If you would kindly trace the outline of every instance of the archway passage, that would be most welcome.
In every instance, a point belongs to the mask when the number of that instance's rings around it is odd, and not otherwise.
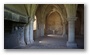
[[[45,25],[46,29],[45,28],[46,31],[46,35],[52,34],[57,35],[62,35],[63,31],[62,26],[62,21],[60,15],[59,16],[58,12],[55,12],[51,13],[51,14],[47,16],[46,21],[46,27]]]
[[[67,49],[69,47],[71,48],[79,46],[78,47],[78,48],[82,48],[83,50],[84,46],[84,16],[83,18],[84,14],[84,5],[78,5],[78,6],[77,8],[77,4],[19,4],[21,5],[17,4],[13,5],[15,4],[5,4],[4,13],[5,11],[4,16],[5,14],[4,19],[4,30],[5,28],[4,33],[4,43],[5,49],[8,48],[8,49],[10,48],[14,49],[12,48],[23,48],[27,49],[32,48],[37,49],[35,48],[44,49],[42,48],[49,49],[60,49],[58,48],[63,49]],[[76,13],[78,18],[76,19]],[[77,36],[75,35],[79,35],[79,37]],[[36,15],[36,19],[35,17]],[[76,24],[75,22],[76,21]],[[81,36],[83,37],[80,37]]]
[[[66,11],[64,5],[60,4],[62,5],[54,4],[42,4],[40,5],[39,5],[36,11],[37,21],[37,37],[48,35],[48,34],[61,35],[63,36],[63,34],[65,31],[64,32],[65,29],[64,24],[65,26],[66,20],[66,15],[67,17]],[[62,25],[62,23],[63,23],[63,24]],[[63,27],[64,27],[64,28],[63,29]]]

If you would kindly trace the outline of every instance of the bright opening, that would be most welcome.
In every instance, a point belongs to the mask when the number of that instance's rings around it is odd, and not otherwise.
[[[35,20],[34,19],[33,30],[36,30],[37,24],[36,25],[37,21],[37,20],[36,16],[34,16]]]

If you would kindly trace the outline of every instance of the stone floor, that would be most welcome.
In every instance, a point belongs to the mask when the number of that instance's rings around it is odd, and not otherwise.
[[[68,49],[66,45],[67,39],[67,37],[63,37],[59,35],[47,35],[49,36],[44,36],[44,38],[40,38],[36,39],[34,43],[30,45],[27,45],[23,47],[18,47],[17,50],[18,48],[21,49]],[[82,43],[80,42],[82,41],[77,41],[79,45],[78,44],[79,48],[83,49],[84,48]],[[78,39],[77,38],[77,40],[78,40]]]

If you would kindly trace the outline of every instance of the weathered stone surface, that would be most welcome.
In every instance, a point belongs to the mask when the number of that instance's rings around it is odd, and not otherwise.
[[[5,27],[4,34],[4,41],[5,47],[4,45],[5,49],[11,48],[15,48],[19,46],[25,46],[26,44],[25,45],[24,34],[24,26],[25,24],[16,23],[11,21],[6,21],[5,19],[5,23],[4,26],[5,24],[4,29]],[[10,22],[10,23],[9,24],[9,22]],[[8,26],[9,25],[11,26]],[[8,31],[7,32],[7,30],[8,30]]]
[[[5,20],[9,20],[17,22],[26,23],[28,23],[28,17],[27,16],[23,16],[9,11],[5,10],[4,11],[4,18]]]
[[[81,5],[78,5],[77,13],[77,17],[78,17],[75,24],[75,34],[78,35],[84,35],[84,5],[80,4]]]
[[[4,45],[5,43],[4,47],[7,48],[16,48],[18,46],[26,46],[24,45],[29,44],[31,45],[28,47],[33,48],[64,48],[65,45],[65,49],[66,48],[69,46],[70,47],[77,47],[77,46],[81,48],[84,48],[84,11],[83,9],[84,5],[78,5],[77,10],[76,8],[76,4],[73,5],[69,4],[70,6],[65,7],[65,5],[63,4],[38,4],[38,6],[35,4],[14,4],[16,5],[12,4],[10,5],[5,4],[4,11],[4,20],[6,20],[4,24]],[[44,36],[46,31],[47,34],[54,34],[59,35],[57,34],[62,34],[60,39],[58,38],[57,38],[58,40],[53,41],[54,39],[51,40],[51,37],[50,39],[45,41],[46,42],[40,40],[40,43],[35,43],[34,46],[32,42],[37,40],[36,38],[40,37],[41,38],[45,37],[50,38],[46,36]],[[34,30],[33,29],[33,22],[27,22],[32,20],[35,15],[37,18],[37,26],[36,30]],[[72,25],[74,22],[70,22],[66,20],[68,20],[67,16],[70,17],[75,17],[75,16],[78,17],[76,21],[76,24],[74,28],[74,25]],[[69,37],[68,38],[68,40],[71,40],[67,42],[67,38],[66,40],[62,39],[63,38]],[[48,43],[45,45],[41,45],[41,42],[45,42],[43,44]],[[64,32],[68,34],[65,36]],[[80,34],[79,35],[81,36],[74,36],[76,35]],[[52,36],[52,38],[54,37],[58,37],[56,36]],[[66,41],[67,43],[67,47],[66,46]],[[54,13],[57,12],[58,14]],[[31,20],[27,19],[30,18]],[[70,24],[67,23],[71,23],[71,25]],[[74,19],[69,19],[72,20]],[[70,25],[69,27],[67,26]],[[70,33],[70,38],[69,36]],[[46,19],[47,17],[47,21]],[[25,33],[24,31],[25,29]],[[32,32],[34,31],[34,33]],[[77,42],[77,44],[75,43]],[[29,43],[32,43],[32,44],[31,44]],[[65,44],[63,45],[61,44]],[[77,16],[76,15],[77,13]],[[72,28],[69,28],[70,27]],[[71,32],[68,32],[69,31]],[[75,41],[76,39],[76,42]]]

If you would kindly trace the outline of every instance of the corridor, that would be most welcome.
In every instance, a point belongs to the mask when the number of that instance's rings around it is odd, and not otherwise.
[[[63,37],[59,35],[51,35],[49,36],[44,36],[44,38],[40,38],[36,39],[36,41],[32,44],[21,47],[14,48],[17,49],[71,49],[66,46],[67,38],[68,37]],[[78,48],[79,49],[80,48],[84,48],[83,44],[82,43],[82,42],[77,39],[77,42],[79,42],[78,45],[79,43]],[[82,40],[83,42],[83,39]],[[75,48],[74,47],[74,49],[75,49]]]
[[[4,4],[4,49],[84,49],[84,4]]]
[[[36,39],[36,40],[33,44],[25,46],[26,47],[19,47],[17,48],[28,49],[66,49],[67,48],[66,45],[67,40],[66,39],[68,38],[64,37],[63,37],[59,35],[52,35],[50,36],[44,36],[44,38],[40,38]]]

